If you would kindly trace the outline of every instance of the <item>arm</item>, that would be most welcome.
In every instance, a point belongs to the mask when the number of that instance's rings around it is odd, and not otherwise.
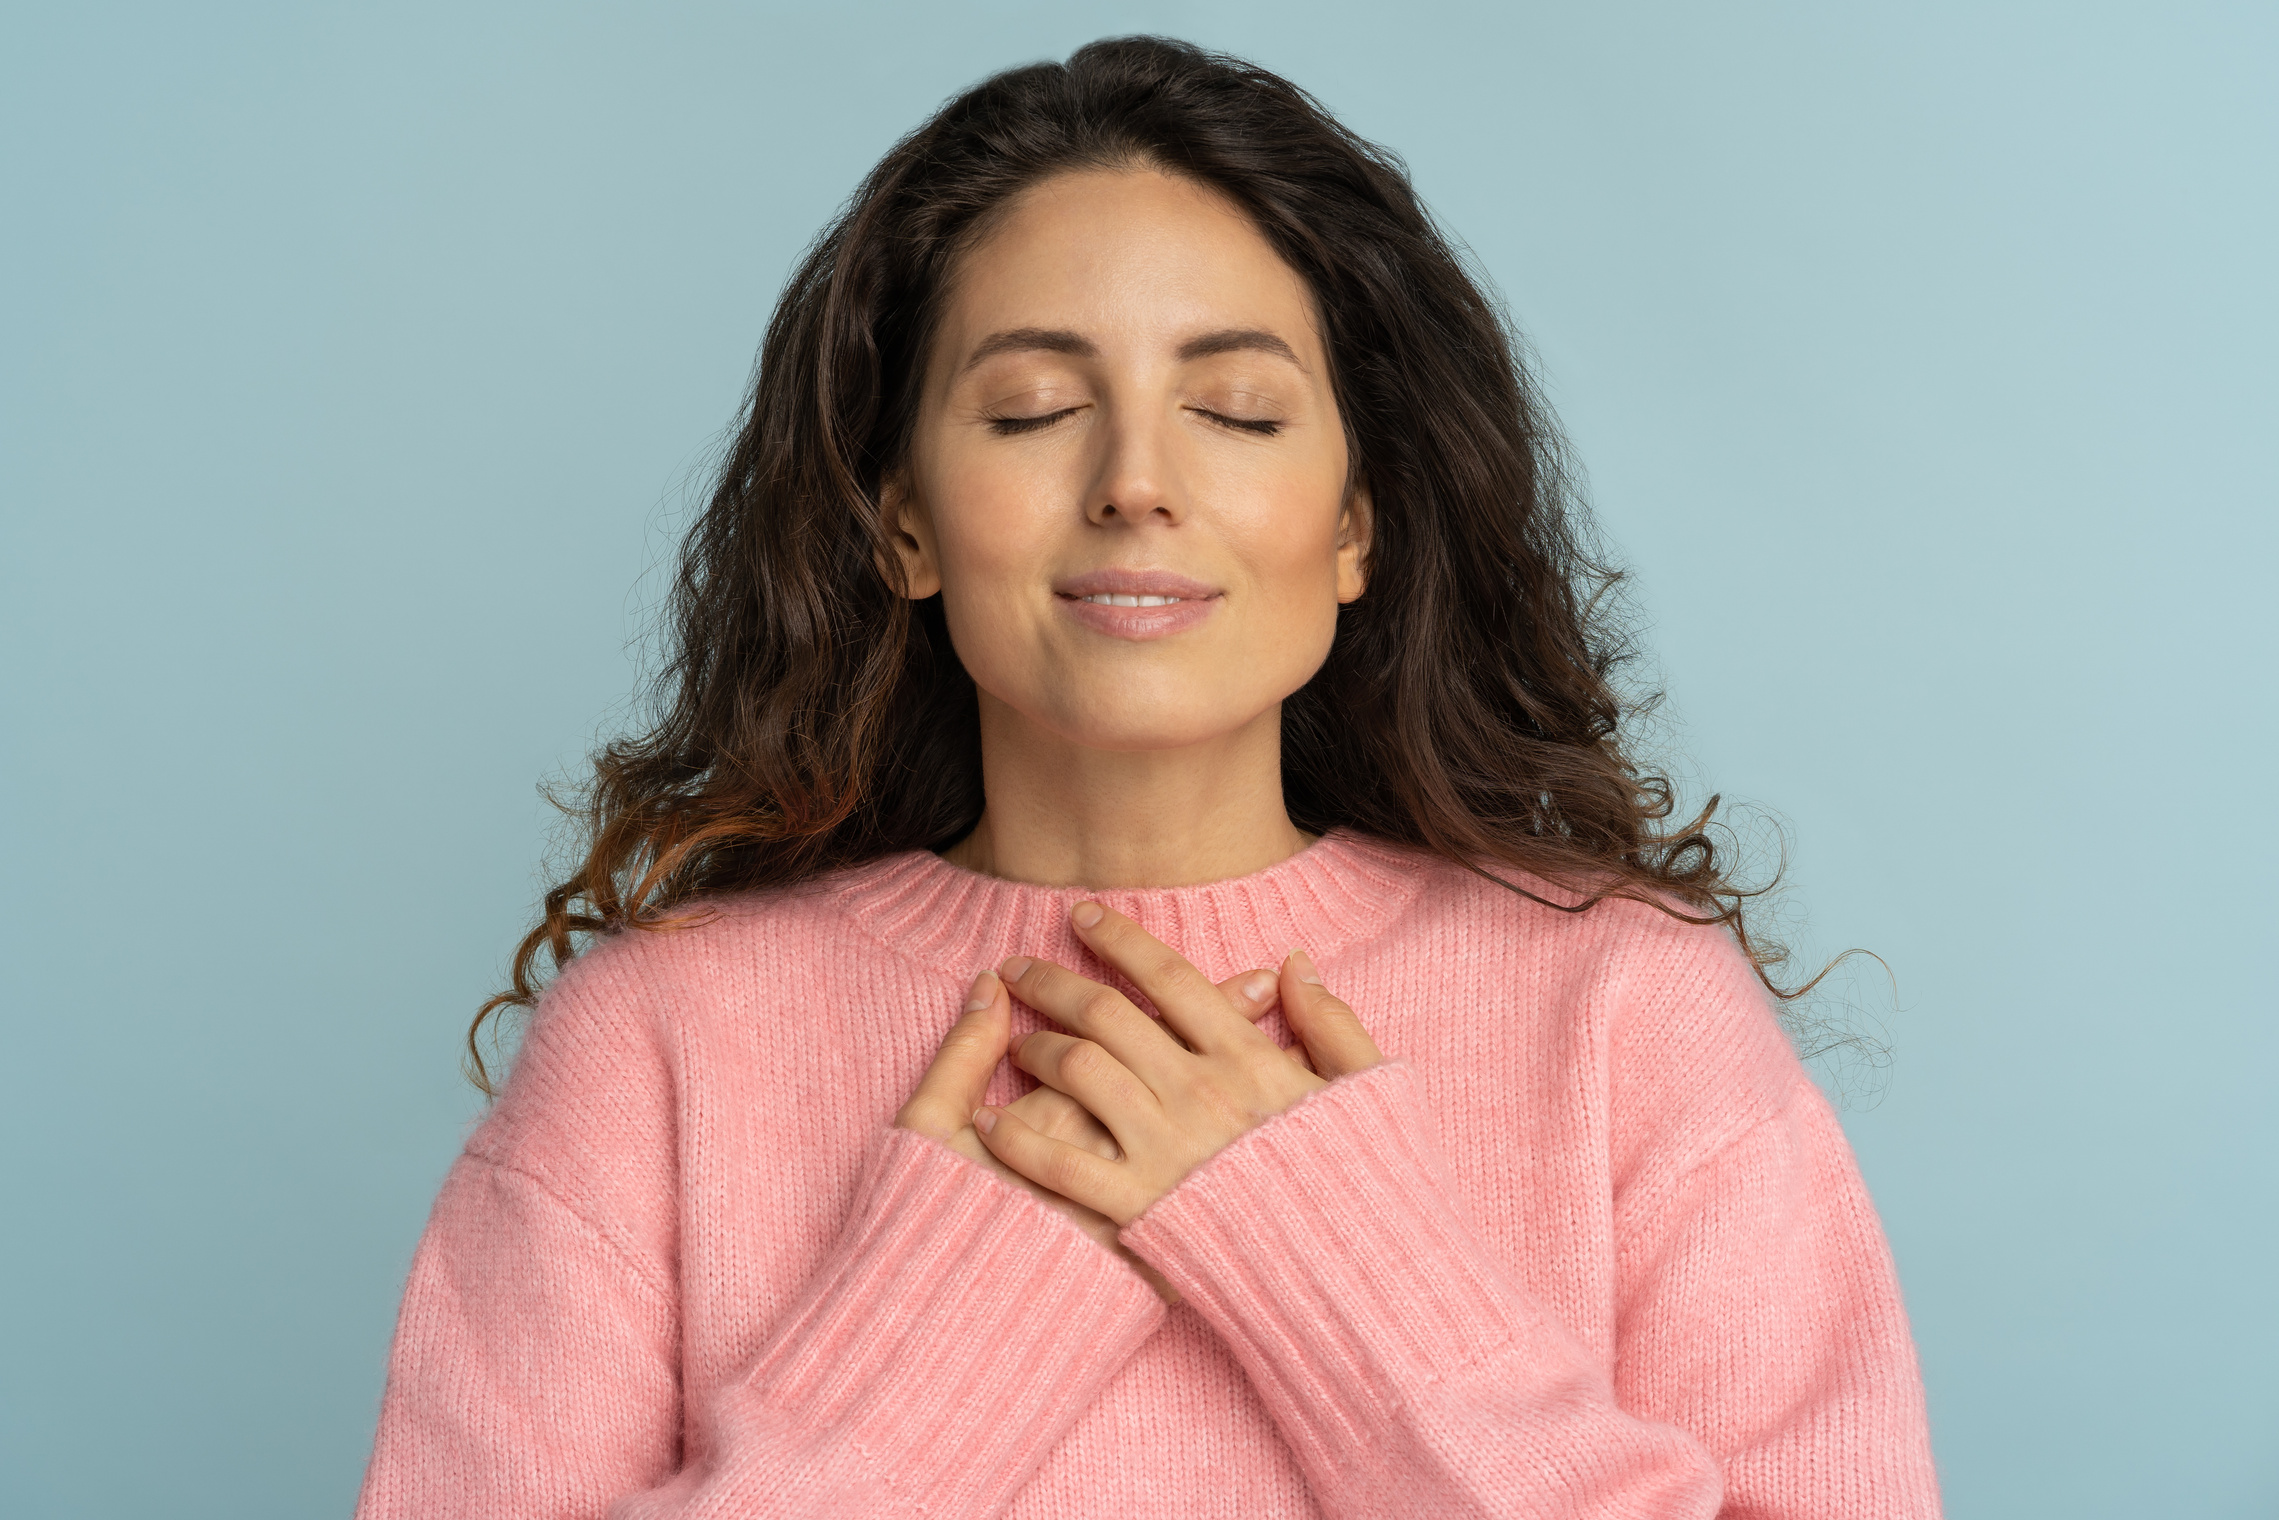
[[[565,1520],[569,1517],[983,1516],[1000,1510],[1165,1313],[1154,1290],[1068,1213],[914,1127],[881,1127],[867,1142],[845,1221],[795,1301],[777,1315],[752,1360],[704,1409],[684,1409],[677,1227],[680,1206],[672,1085],[658,1032],[635,1014],[648,996],[606,950],[565,978],[532,1028],[505,1096],[449,1175],[416,1255],[399,1322],[375,1450],[358,1510],[361,1520]],[[979,1087],[1002,1049],[1003,1007],[962,1019],[920,1089]]]
[[[1000,1156],[1123,1222],[1121,1241],[1191,1302],[1242,1363],[1328,1514],[1546,1517],[1935,1516],[1938,1507],[1914,1362],[1888,1253],[1834,1117],[1801,1070],[1731,941],[1655,925],[1610,966],[1592,1004],[1615,1012],[1607,1038],[1611,1155],[1580,1157],[1586,1187],[1610,1189],[1614,1208],[1607,1275],[1617,1346],[1610,1366],[1515,1280],[1466,1219],[1413,1067],[1383,1058],[1356,1019],[1294,955],[1283,971],[1283,1007],[1327,1084],[1237,1030],[1191,987],[1193,969],[1125,922],[1094,916],[1093,947],[1137,982],[1192,1048],[1179,1050],[1112,991],[1040,962],[1023,968],[1020,995],[1090,1038],[1031,1034],[1016,1059],[1096,1110],[1128,1154],[1112,1166],[999,1120],[989,1141]]]
[[[1717,1514],[1723,1486],[1714,1456],[1683,1429],[1624,1411],[1604,1373],[1550,1312],[1517,1288],[1457,1212],[1409,1064],[1397,1059],[1343,1077],[1235,1141],[1124,1229],[1124,1243],[1159,1270],[1218,1332],[1247,1371],[1329,1516],[1707,1517]]]
[[[676,1317],[672,1292],[618,1254],[602,1235],[529,1175],[471,1155],[454,1166],[413,1264],[359,1517],[609,1517],[987,1515],[999,1511],[1164,1314],[1153,1290],[1066,1218],[926,1136],[890,1128],[873,1140],[856,1208],[829,1258],[710,1422],[715,1449],[682,1453]]]
[[[1800,1078],[1788,1103],[1682,1174],[1626,1192],[1617,1213],[1622,1248],[1616,1377],[1624,1406],[1693,1431],[1717,1457],[1726,1477],[1726,1514],[1769,1517],[1827,1515],[1937,1520],[1941,1507],[1917,1362],[1890,1251],[1835,1114],[1810,1082]]]
[[[1282,967],[1282,1008],[1312,1057],[1312,1070],[1230,1011],[1224,992],[1127,918],[1081,902],[1070,919],[1092,951],[1130,977],[1160,1011],[1160,1023],[1112,989],[1041,960],[1019,956],[1002,968],[1022,999],[1074,1033],[1034,1032],[1015,1051],[1021,1067],[1087,1106],[1113,1134],[1123,1154],[1113,1161],[1038,1136],[1009,1114],[976,1116],[993,1152],[1022,1173],[1120,1222],[1122,1243],[1154,1268],[1225,1340],[1283,1433],[1323,1510],[1333,1516],[1712,1516],[1722,1487],[1714,1459],[1684,1431],[1624,1413],[1607,1378],[1555,1317],[1520,1292],[1463,1221],[1406,1061],[1386,1061],[1350,1009],[1328,996],[1308,957],[1295,950]]]
[[[1807,1083],[1790,1101],[1684,1171],[1629,1188],[1618,1213],[1618,1349],[1613,1381],[1549,1312],[1512,1281],[1460,1215],[1413,1069],[1399,1059],[1346,1076],[1234,1142],[1123,1230],[1122,1237],[1210,1321],[1246,1369],[1329,1515],[1680,1517],[1937,1516],[1939,1508],[1915,1363],[1889,1255],[1833,1113]]]

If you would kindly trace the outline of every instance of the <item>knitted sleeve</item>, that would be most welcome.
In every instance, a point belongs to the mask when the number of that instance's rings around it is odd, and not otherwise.
[[[1329,1516],[1653,1517],[1930,1516],[1937,1512],[1913,1362],[1888,1258],[1841,1136],[1817,1100],[1761,1122],[1629,1211],[1621,1243],[1618,1365],[1610,1369],[1512,1279],[1462,1215],[1413,1067],[1399,1057],[1339,1079],[1227,1146],[1125,1228],[1121,1237],[1211,1323],[1245,1368]]]
[[[357,1513],[361,1520],[672,1520],[730,1516],[979,1517],[999,1512],[1166,1313],[1142,1277],[1062,1214],[930,1137],[881,1124],[856,1157],[849,1206],[797,1293],[766,1307],[751,1362],[695,1410],[683,1406],[677,1043],[664,1029],[680,987],[644,973],[645,944],[629,939],[572,964],[534,1020],[505,1093],[448,1175],[416,1254],[399,1317],[375,1446]]]
[[[530,1176],[470,1154],[455,1165],[415,1259],[394,1348],[376,1447],[357,1513],[361,1520],[549,1520],[553,1517],[982,1516],[997,1513],[1164,1315],[1160,1301],[1138,1276],[1059,1214],[931,1139],[894,1128],[873,1141],[858,1204],[831,1257],[710,1421],[714,1449],[682,1453],[674,1294],[618,1254],[605,1237]]]

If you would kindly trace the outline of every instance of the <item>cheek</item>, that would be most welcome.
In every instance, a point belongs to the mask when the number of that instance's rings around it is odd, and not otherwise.
[[[1251,498],[1259,506],[1254,516],[1236,525],[1237,551],[1252,569],[1259,601],[1281,617],[1298,619],[1310,625],[1323,620],[1333,624],[1336,616],[1338,497],[1320,480],[1308,480],[1301,483],[1284,483],[1278,492],[1257,491]]]
[[[1050,543],[1049,491],[1020,471],[976,461],[945,460],[928,484],[943,585],[943,605],[954,647],[972,675],[985,686],[1024,659],[1023,650],[1034,642],[1035,588],[1042,575],[1041,560]]]
[[[1336,518],[1318,491],[1294,492],[1246,524],[1230,545],[1244,566],[1249,592],[1245,616],[1225,631],[1235,646],[1224,649],[1213,663],[1231,698],[1238,691],[1244,701],[1279,701],[1306,683],[1327,657],[1337,628]]]
[[[1336,632],[1338,614],[1335,569],[1326,535],[1317,552],[1283,565],[1275,596],[1265,608],[1267,625],[1258,636],[1260,667],[1274,670],[1274,683],[1285,688],[1283,696],[1306,682],[1327,657]]]

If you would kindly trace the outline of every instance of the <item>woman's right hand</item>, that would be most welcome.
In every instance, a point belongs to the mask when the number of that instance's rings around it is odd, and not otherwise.
[[[1121,1244],[1114,1220],[1028,1179],[998,1160],[983,1144],[970,1119],[1008,1048],[1011,1004],[1008,992],[993,970],[978,974],[968,995],[965,1011],[946,1036],[938,1054],[895,1119],[894,1125],[933,1137],[1064,1214],[1144,1277],[1167,1305],[1179,1302],[1177,1291]],[[1074,1099],[1042,1084],[1004,1107],[1047,1135],[1092,1150],[1106,1160],[1118,1160],[1122,1153],[1107,1130]],[[1254,1021],[1277,1005],[1278,980],[1272,972],[1253,970],[1221,984]]]

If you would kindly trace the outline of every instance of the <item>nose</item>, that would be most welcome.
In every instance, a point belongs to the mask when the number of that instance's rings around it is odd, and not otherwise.
[[[1151,522],[1176,523],[1185,516],[1186,505],[1167,419],[1143,414],[1150,409],[1119,407],[1112,411],[1093,478],[1089,483],[1085,509],[1088,520],[1096,525]]]

